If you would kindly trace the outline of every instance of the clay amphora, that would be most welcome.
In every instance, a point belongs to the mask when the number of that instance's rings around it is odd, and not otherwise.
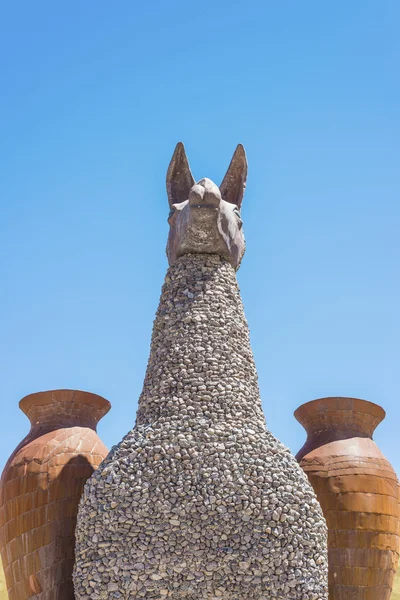
[[[31,598],[38,600],[74,600],[72,573],[74,560],[75,528],[78,504],[85,482],[109,452],[96,433],[97,422],[110,410],[110,403],[102,397],[87,392],[68,390],[56,390],[37,393],[27,396],[20,401],[19,406],[31,421],[31,430],[9,458],[2,475],[0,491],[0,545],[7,586],[10,600],[24,600]]]
[[[385,410],[373,403],[355,398],[331,397],[312,401],[302,405],[294,413],[295,417],[306,429],[308,435],[306,443],[296,456],[313,486],[328,524],[329,571],[329,600],[389,600],[399,557],[400,526],[397,477],[391,465],[378,448],[371,437],[375,429],[385,416]]]

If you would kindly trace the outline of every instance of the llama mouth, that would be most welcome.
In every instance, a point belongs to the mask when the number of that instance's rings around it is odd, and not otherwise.
[[[200,209],[212,209],[217,210],[218,208],[217,206],[210,204],[204,204],[200,205],[191,205],[190,204],[191,208]]]

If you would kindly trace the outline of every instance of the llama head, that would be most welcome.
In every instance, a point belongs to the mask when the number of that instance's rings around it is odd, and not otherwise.
[[[243,145],[238,145],[222,183],[219,188],[210,179],[204,178],[196,183],[192,176],[183,144],[178,142],[168,168],[166,184],[170,211],[168,220],[170,228],[167,246],[167,255],[170,266],[181,256],[190,253],[218,254],[227,259],[236,270],[239,266],[245,249],[245,243],[240,212],[247,176],[247,162]]]

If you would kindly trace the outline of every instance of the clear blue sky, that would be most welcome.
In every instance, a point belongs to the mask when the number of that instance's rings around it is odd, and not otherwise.
[[[195,178],[207,176],[220,183],[238,141],[246,145],[250,176],[242,210],[248,249],[238,276],[250,328],[267,422],[272,432],[296,453],[305,439],[303,428],[293,419],[293,410],[301,403],[321,396],[343,395],[367,398],[384,406],[388,416],[375,433],[379,446],[400,473],[399,439],[400,405],[400,277],[400,163],[400,6],[397,0],[310,1],[188,1],[42,2],[4,2],[0,10],[0,191],[1,207],[0,220],[0,354],[1,374],[0,465],[28,430],[28,421],[18,408],[18,400],[29,392],[64,387],[93,391],[107,397],[114,406],[99,428],[102,439],[111,447],[133,426],[147,360],[153,319],[167,263],[165,256],[168,210],[164,176],[176,142],[184,141]]]

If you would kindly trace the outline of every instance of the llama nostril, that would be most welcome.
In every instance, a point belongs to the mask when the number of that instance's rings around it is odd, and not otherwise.
[[[220,198],[221,196],[220,191],[217,185],[211,180],[207,178],[204,178],[198,182],[197,185],[200,185],[205,189],[206,193],[211,194],[215,196]]]
[[[203,186],[197,184],[192,187],[192,188],[189,194],[189,202],[191,205],[202,204],[205,193],[205,190]]]
[[[189,196],[189,203],[192,205],[214,207],[218,207],[221,200],[221,196],[219,188],[210,180],[206,178],[204,178],[194,185],[191,190]]]

